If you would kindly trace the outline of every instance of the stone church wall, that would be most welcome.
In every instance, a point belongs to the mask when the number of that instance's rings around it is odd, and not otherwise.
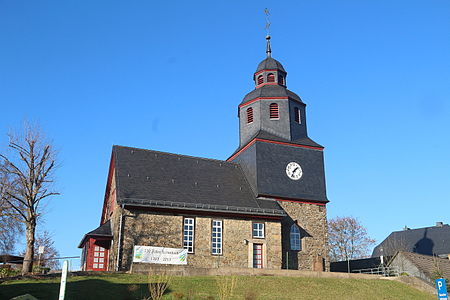
[[[246,268],[252,267],[253,243],[263,243],[264,268],[281,269],[281,222],[267,221],[257,221],[265,223],[265,239],[252,239],[252,220],[232,218],[185,215],[195,218],[194,253],[188,255],[188,266],[212,268],[221,266]],[[179,248],[183,248],[183,215],[137,210],[124,209],[121,257],[121,270],[130,270],[132,264],[133,246],[138,245]],[[211,236],[212,220],[223,220],[223,255],[211,255]],[[114,226],[114,239],[110,259],[114,258],[117,252],[118,226]],[[133,270],[141,270],[149,267],[149,264],[133,264]]]
[[[289,216],[282,221],[283,226],[282,230],[283,240],[283,268],[318,271],[329,270],[327,223],[326,214],[326,207],[318,205],[286,201],[279,201],[279,203]],[[295,223],[300,227],[302,236],[301,243],[302,248],[299,252],[290,250],[290,227]]]

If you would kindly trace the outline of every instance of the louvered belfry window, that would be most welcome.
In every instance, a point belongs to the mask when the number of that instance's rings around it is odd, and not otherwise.
[[[247,123],[252,123],[253,121],[253,111],[252,107],[250,107],[246,110],[247,114]]]
[[[262,75],[259,75],[257,79],[257,83],[258,85],[263,83],[264,82],[263,77]]]
[[[275,75],[273,73],[269,73],[267,76],[267,82],[275,82]]]
[[[301,123],[301,117],[299,108],[295,107],[294,110],[295,118],[295,122],[299,123],[300,125]]]
[[[278,84],[283,85],[284,85],[284,79],[282,75],[279,75],[278,78]]]
[[[278,104],[276,103],[271,103],[270,106],[270,119],[278,119],[279,117],[279,113]]]

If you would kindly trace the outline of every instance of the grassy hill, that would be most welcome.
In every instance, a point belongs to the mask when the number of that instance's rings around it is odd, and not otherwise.
[[[233,299],[246,299],[250,300],[261,299],[308,299],[315,300],[319,299],[360,300],[396,299],[415,300],[434,300],[435,296],[422,292],[400,282],[383,280],[349,279],[290,277],[261,276],[237,276]],[[146,275],[130,274],[105,274],[89,276],[69,276],[66,294],[66,300],[85,300],[94,299],[121,300],[142,299],[148,296],[147,285],[148,279]],[[227,279],[218,279],[214,276],[204,277],[173,277],[170,286],[163,299],[202,299],[209,300],[218,299],[218,281]],[[4,282],[0,284],[0,299],[9,299],[16,296],[28,293],[40,299],[57,299],[59,291],[59,281],[57,277],[47,279],[24,279]]]

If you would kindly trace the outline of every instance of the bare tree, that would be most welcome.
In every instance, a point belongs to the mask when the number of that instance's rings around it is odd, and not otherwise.
[[[7,175],[3,172],[0,166],[0,253],[7,254],[12,254],[14,251],[16,242],[18,237],[23,231],[23,227],[21,223],[15,218],[11,216],[12,212],[8,204],[5,200],[7,196],[6,191],[10,186],[9,180]]]
[[[59,268],[60,264],[56,258],[59,258],[59,253],[55,247],[53,239],[49,232],[46,230],[36,234],[34,250],[34,261],[39,263],[39,267],[47,267],[54,270]],[[43,247],[45,249],[41,255],[38,253],[39,247]],[[21,254],[24,255],[24,253]]]
[[[26,245],[22,274],[28,273],[32,272],[33,259],[34,255],[35,234],[37,221],[41,216],[42,212],[42,200],[50,196],[59,194],[51,190],[53,179],[52,179],[55,166],[55,153],[51,144],[45,142],[38,130],[33,130],[29,125],[25,128],[23,136],[9,135],[9,147],[10,151],[9,155],[0,154],[2,172],[9,178],[9,184],[2,198],[9,212],[11,217],[15,218],[23,223],[25,227]]]
[[[368,236],[366,228],[362,226],[356,218],[350,217],[337,217],[329,221],[329,236],[330,258],[333,261],[341,261],[367,257],[369,252],[369,247],[376,242]]]

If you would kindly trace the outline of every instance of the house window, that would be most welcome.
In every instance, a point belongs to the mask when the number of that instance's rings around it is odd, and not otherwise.
[[[222,229],[222,221],[220,220],[213,220],[212,223],[212,254],[215,255],[221,255],[222,253],[222,236],[223,238]]]
[[[246,110],[247,116],[247,123],[252,123],[253,121],[253,111],[252,107],[250,107]]]
[[[260,74],[257,78],[257,83],[258,85],[263,83],[263,76],[261,75]]]
[[[294,115],[295,113],[294,119],[295,117],[295,122],[299,123],[300,125],[301,123],[301,112],[298,107],[295,107],[294,110]]]
[[[275,82],[275,75],[273,73],[269,73],[267,76],[267,82]]]
[[[276,103],[271,103],[269,108],[270,110],[270,119],[278,119],[279,117],[279,113],[278,104]]]
[[[253,223],[253,238],[263,238],[265,237],[264,224],[265,223]]]
[[[290,242],[291,250],[300,251],[301,249],[301,236],[299,227],[295,224],[294,223],[291,227],[290,232]]]
[[[188,250],[188,253],[193,253],[194,251],[194,233],[195,223],[194,218],[184,218],[183,233],[183,248]]]

